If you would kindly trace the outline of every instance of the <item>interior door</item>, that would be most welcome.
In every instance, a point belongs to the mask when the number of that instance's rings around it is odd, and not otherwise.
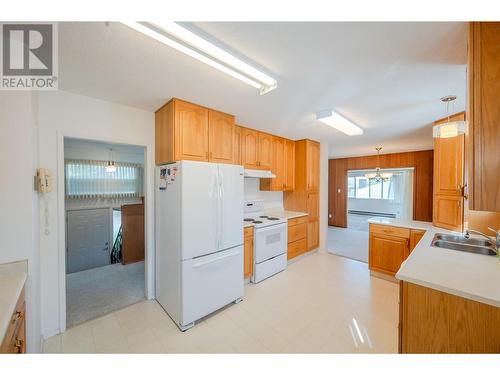
[[[97,209],[73,210],[67,212],[67,245],[66,272],[71,273],[93,268],[104,266],[110,264],[110,233],[111,225],[110,210],[106,208]]]
[[[219,250],[222,250],[241,245],[243,242],[243,216],[244,184],[243,167],[238,165],[219,164],[218,168],[221,199],[220,200],[220,206],[219,237],[220,239]]]

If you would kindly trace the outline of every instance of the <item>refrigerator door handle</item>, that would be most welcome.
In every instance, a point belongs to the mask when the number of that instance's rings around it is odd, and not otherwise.
[[[221,250],[220,241],[221,243],[221,219],[222,215],[221,208],[221,202],[222,198],[221,191],[221,181],[220,170],[218,166],[217,167],[217,198],[217,235],[217,246],[218,250]]]
[[[224,175],[220,173],[220,168],[219,170],[220,178],[219,182],[220,186],[220,219],[219,223],[220,223],[219,229],[220,227],[219,234],[219,247],[223,239],[223,229],[224,209],[224,190],[223,186],[224,180]],[[223,250],[220,247],[219,248],[219,250]]]
[[[218,172],[214,177],[213,185],[214,199],[213,201],[215,205],[215,219],[213,220],[213,224],[215,228],[214,233],[214,240],[216,248],[219,249],[219,241],[218,236],[219,224],[218,220],[219,210],[219,193]]]
[[[202,267],[206,265],[214,263],[224,259],[227,258],[238,255],[240,253],[238,252],[232,252],[227,254],[226,254],[216,258],[206,261],[199,262],[194,264],[192,267],[193,268],[197,268]]]

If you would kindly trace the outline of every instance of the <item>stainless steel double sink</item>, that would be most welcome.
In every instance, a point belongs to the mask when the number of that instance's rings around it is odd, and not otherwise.
[[[432,241],[431,246],[453,250],[468,252],[472,253],[486,255],[495,256],[497,255],[495,242],[492,240],[473,238],[466,238],[463,236],[448,234],[436,233]]]

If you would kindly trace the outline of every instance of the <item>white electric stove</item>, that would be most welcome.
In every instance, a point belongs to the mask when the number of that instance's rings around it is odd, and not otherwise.
[[[253,266],[253,274],[250,282],[257,283],[282,271],[286,268],[287,262],[287,220],[283,218],[265,215],[263,201],[256,200],[245,202],[244,213],[244,223],[251,223],[254,227],[254,243]]]

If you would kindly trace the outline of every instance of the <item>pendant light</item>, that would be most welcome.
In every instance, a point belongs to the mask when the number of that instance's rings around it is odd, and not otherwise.
[[[110,157],[108,163],[105,168],[105,171],[108,173],[112,173],[116,172],[116,167],[113,158],[113,149],[110,149]]]
[[[465,134],[465,121],[450,121],[450,105],[453,105],[454,101],[457,97],[453,95],[442,97],[441,100],[446,106],[447,122],[442,124],[436,125],[433,128],[433,138],[447,138],[454,137],[461,134]]]
[[[393,172],[382,172],[381,174],[381,170],[379,166],[377,166],[375,172],[365,173],[365,177],[370,180],[375,180],[376,182],[387,181],[393,176]],[[382,149],[382,147],[376,147],[377,155],[377,164],[380,165],[379,156]]]

